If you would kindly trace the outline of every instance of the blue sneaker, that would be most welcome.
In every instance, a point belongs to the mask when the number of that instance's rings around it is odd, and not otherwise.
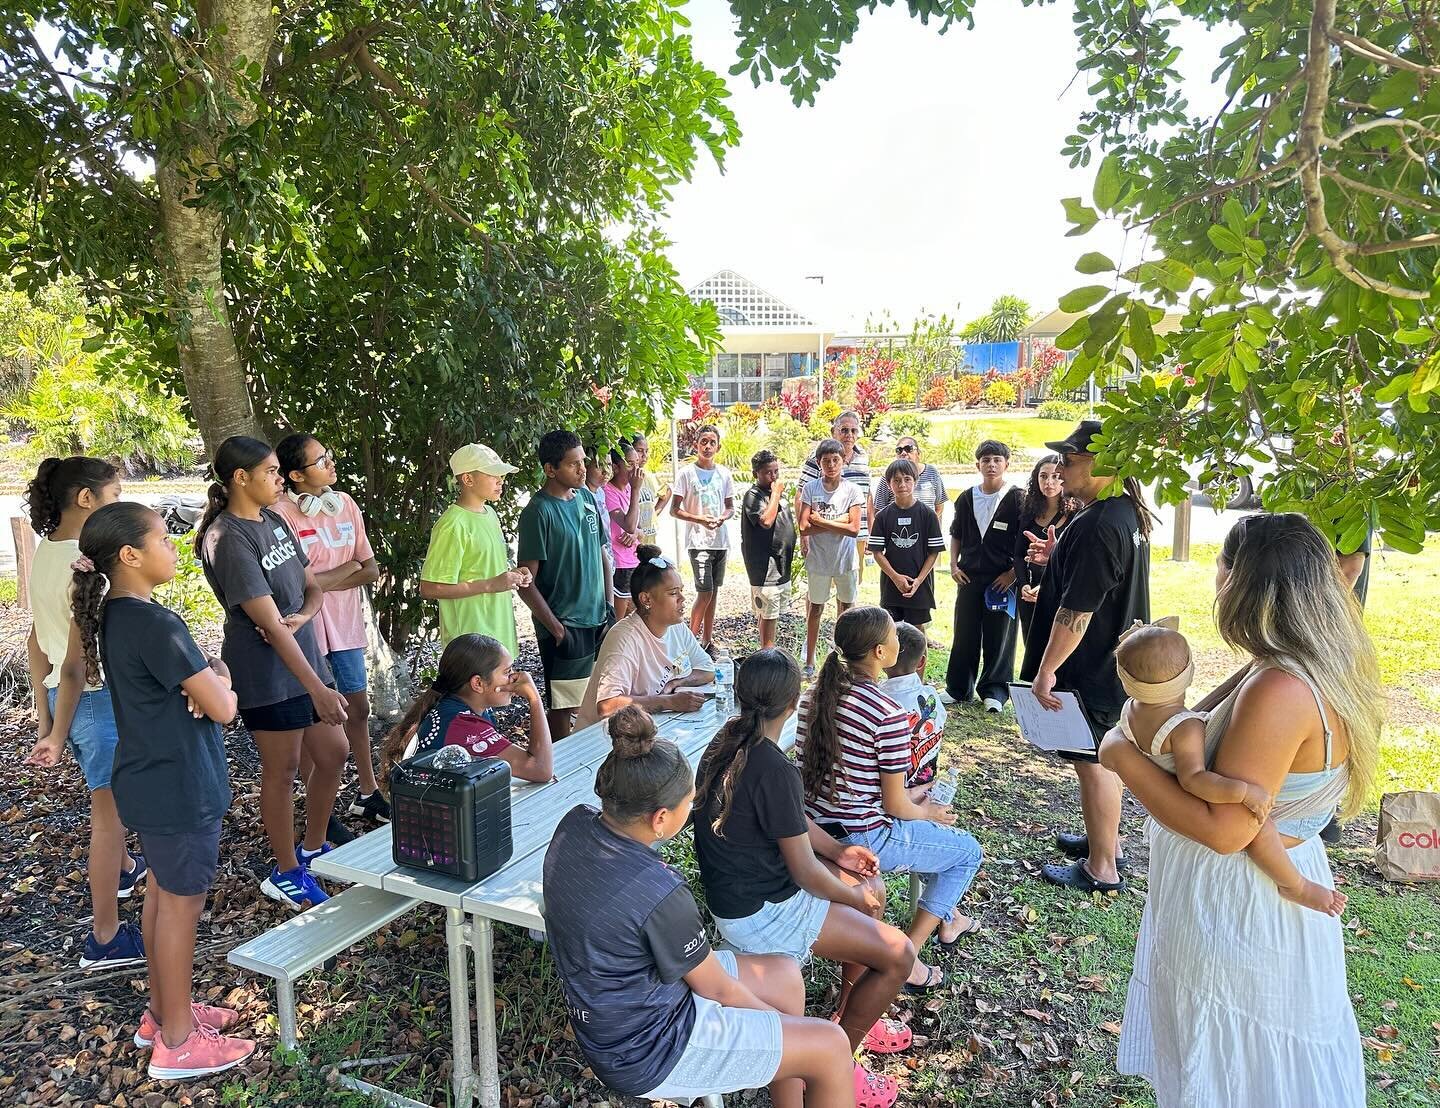
[[[142,934],[133,923],[123,922],[109,943],[101,944],[92,930],[87,936],[79,963],[82,969],[110,968],[145,962],[145,955]]]
[[[334,849],[330,842],[324,842],[320,848],[314,851],[309,851],[300,844],[296,844],[296,855],[300,865],[308,870],[309,864],[319,857],[330,852]]]
[[[268,897],[287,905],[293,910],[300,911],[326,902],[329,898],[303,864],[283,873],[273,866],[270,875],[261,883],[261,890]]]
[[[135,892],[140,881],[144,880],[148,873],[148,869],[144,856],[140,854],[129,854],[129,856],[135,867],[129,872],[121,871],[117,893],[117,898],[124,899],[131,897]]]

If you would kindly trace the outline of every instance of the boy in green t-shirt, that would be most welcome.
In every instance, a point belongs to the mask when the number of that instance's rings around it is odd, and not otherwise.
[[[514,656],[517,651],[516,625],[511,593],[532,583],[529,571],[510,567],[506,542],[495,511],[489,505],[502,496],[504,476],[518,471],[487,446],[471,443],[456,450],[449,461],[459,489],[456,500],[435,523],[421,574],[421,598],[438,601],[442,645],[465,633],[481,633],[495,638]]]

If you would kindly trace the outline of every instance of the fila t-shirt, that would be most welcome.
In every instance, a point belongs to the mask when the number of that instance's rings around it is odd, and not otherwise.
[[[599,1078],[616,1091],[635,1096],[657,1087],[673,1071],[690,1039],[696,1018],[691,991],[682,978],[707,960],[711,949],[697,905],[682,875],[641,843],[610,830],[594,808],[579,804],[561,819],[546,853],[543,871],[544,914],[549,946],[561,980],[576,1040]]]
[[[305,688],[261,635],[242,603],[264,596],[272,597],[282,617],[295,614],[303,605],[308,561],[289,527],[277,512],[263,508],[260,520],[250,520],[222,511],[206,532],[201,551],[203,573],[225,612],[222,658],[229,668],[240,709],[279,703],[306,694]],[[294,633],[296,641],[312,669],[327,684],[334,682],[330,669],[317,643],[312,619]]]
[[[374,556],[361,511],[351,495],[335,490],[341,502],[341,509],[333,516],[323,511],[307,517],[287,494],[274,507],[290,526],[316,573],[334,569],[350,561],[365,562]],[[318,647],[325,653],[366,648],[367,638],[360,588],[326,591],[321,610],[314,620]]]

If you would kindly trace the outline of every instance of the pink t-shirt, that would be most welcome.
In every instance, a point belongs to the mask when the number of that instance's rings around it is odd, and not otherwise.
[[[621,544],[620,537],[623,533],[623,528],[616,523],[612,514],[610,525],[611,549],[615,567],[619,569],[632,569],[638,566],[637,546],[625,546]],[[603,486],[604,495],[607,512],[627,513],[631,504],[632,487],[628,484],[622,488],[618,488],[607,480]]]
[[[318,573],[333,569],[351,560],[363,562],[374,556],[357,503],[347,493],[339,492],[343,505],[339,513],[333,516],[321,512],[313,516],[305,516],[287,493],[273,507],[289,523],[312,567]],[[365,648],[366,632],[363,616],[361,592],[358,588],[326,593],[320,613],[312,620],[319,648],[325,653]]]

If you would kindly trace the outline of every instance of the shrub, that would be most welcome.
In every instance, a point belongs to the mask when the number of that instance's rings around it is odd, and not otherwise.
[[[873,431],[879,418],[889,410],[889,403],[886,393],[886,381],[878,375],[873,375],[856,382],[856,410],[863,428],[869,431]]]
[[[937,410],[946,407],[949,402],[948,380],[939,380],[926,389],[920,399],[921,407],[926,410]]]
[[[732,405],[726,409],[721,419],[727,426],[742,427],[753,427],[760,421],[760,412],[749,404],[741,402]]]
[[[817,406],[810,419],[808,425],[813,435],[820,438],[831,436],[831,428],[834,421],[840,414],[844,410],[839,402],[833,399],[828,399]]]
[[[789,393],[782,392],[777,399],[780,406],[792,419],[798,421],[802,424],[807,424],[811,419],[816,407],[816,397],[814,393],[804,389],[799,389]]]
[[[717,455],[718,461],[732,470],[744,474],[750,473],[750,459],[761,448],[762,438],[758,428],[736,427],[722,430],[720,449]]]
[[[778,413],[766,420],[761,429],[762,447],[772,450],[779,458],[783,466],[790,467],[800,466],[807,460],[813,443],[813,437],[807,425],[783,413]],[[749,473],[749,457],[744,462],[744,472]]]
[[[933,462],[964,465],[974,462],[974,451],[982,439],[982,429],[961,423],[952,428],[940,440],[927,450],[927,459]]]
[[[931,430],[931,420],[922,414],[913,412],[892,413],[885,418],[884,427],[889,437],[896,439],[906,436],[912,436],[923,445]]]
[[[182,536],[174,536],[174,544],[178,554],[175,576],[168,582],[154,590],[154,599],[181,616],[192,629],[203,625],[216,626],[224,619],[224,612],[204,576],[201,564],[193,549],[194,537],[193,533]]]
[[[987,403],[997,407],[1009,407],[1015,405],[1017,398],[1017,392],[1013,384],[1006,380],[996,379],[986,386],[984,395]]]
[[[957,403],[969,407],[979,404],[983,396],[984,385],[980,376],[975,374],[963,374],[958,377],[950,380],[947,384],[947,398],[950,403]]]
[[[1076,421],[1084,417],[1085,411],[1084,405],[1070,401],[1051,399],[1043,402],[1037,407],[1036,412],[1037,417],[1043,419],[1070,421]]]
[[[897,375],[890,383],[887,396],[891,408],[910,407],[916,403],[917,395],[917,385],[912,375]]]

